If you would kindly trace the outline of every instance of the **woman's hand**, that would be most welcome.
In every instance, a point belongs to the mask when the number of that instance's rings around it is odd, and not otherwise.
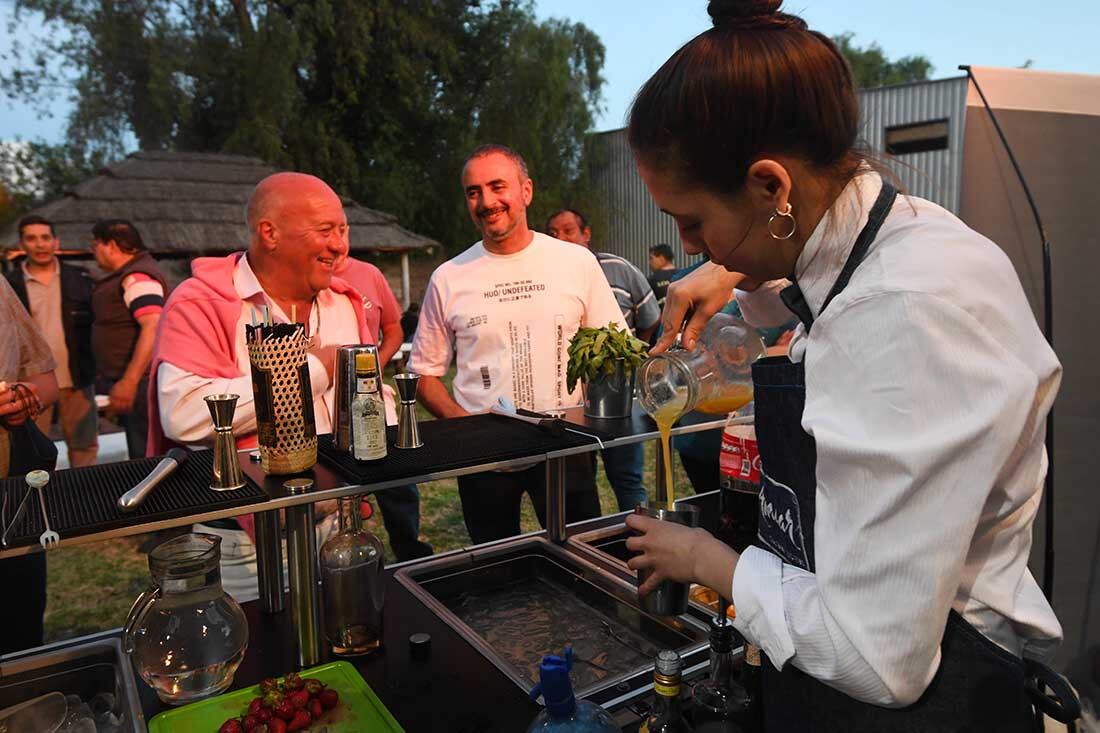
[[[696,582],[711,588],[728,598],[731,591],[733,572],[739,557],[737,553],[703,529],[691,528],[672,522],[658,520],[644,515],[632,514],[625,519],[628,528],[642,534],[626,538],[626,546],[630,551],[643,553],[630,559],[627,564],[632,570],[649,569],[653,572],[639,589],[639,594],[644,596],[656,588],[659,583],[667,579],[679,582]]]
[[[749,283],[743,274],[728,271],[722,266],[712,263],[706,263],[682,279],[670,283],[661,319],[662,335],[650,352],[654,354],[664,352],[674,344],[682,326],[683,332],[680,343],[687,349],[691,348],[711,317],[728,304],[733,297],[734,288],[749,285],[755,288],[756,283]]]

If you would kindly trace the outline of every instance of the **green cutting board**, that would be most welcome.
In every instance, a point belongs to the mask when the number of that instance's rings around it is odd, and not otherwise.
[[[366,731],[385,733],[405,733],[401,727],[352,665],[345,661],[337,661],[299,672],[301,678],[316,678],[339,693],[339,705],[306,730],[313,732],[325,725],[330,733],[362,733]],[[226,719],[243,715],[251,699],[260,696],[258,685],[161,713],[152,718],[148,726],[149,733],[215,733]]]

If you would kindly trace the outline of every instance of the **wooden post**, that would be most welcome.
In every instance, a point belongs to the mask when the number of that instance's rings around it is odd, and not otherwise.
[[[408,252],[404,251],[401,255],[402,300],[403,311],[409,308],[411,300],[411,294],[409,256]]]

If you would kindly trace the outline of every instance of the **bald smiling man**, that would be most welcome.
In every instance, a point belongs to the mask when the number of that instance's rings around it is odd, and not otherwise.
[[[277,173],[261,181],[251,195],[246,212],[249,235],[249,250],[222,257],[194,259],[191,277],[180,284],[166,303],[152,361],[156,387],[150,394],[150,445],[157,454],[176,444],[192,448],[209,447],[213,441],[213,426],[203,396],[227,392],[239,395],[233,428],[240,447],[256,446],[256,418],[244,326],[251,321],[253,309],[267,307],[274,322],[287,322],[294,311],[311,339],[307,358],[318,434],[331,433],[334,380],[335,349],[344,344],[374,343],[377,339],[365,322],[362,297],[334,272],[334,264],[349,251],[347,220],[339,196],[321,179],[301,173]],[[378,497],[396,556],[400,559],[430,554],[432,548],[418,541],[418,500],[415,487],[401,487]],[[244,555],[251,549],[251,516],[239,521],[248,538],[235,534],[223,538],[223,557],[238,542]],[[249,589],[232,593],[238,598],[253,596],[254,580]]]

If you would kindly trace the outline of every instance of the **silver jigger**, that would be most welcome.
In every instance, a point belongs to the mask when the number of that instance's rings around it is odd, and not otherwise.
[[[400,407],[398,419],[398,433],[395,447],[399,449],[413,449],[421,447],[423,443],[419,436],[416,412],[417,391],[419,375],[412,373],[395,374],[394,379],[400,400]]]
[[[236,403],[239,398],[237,394],[217,394],[204,396],[213,421],[215,433],[214,442],[214,453],[210,489],[217,491],[226,491],[239,489],[245,486],[232,427]]]

